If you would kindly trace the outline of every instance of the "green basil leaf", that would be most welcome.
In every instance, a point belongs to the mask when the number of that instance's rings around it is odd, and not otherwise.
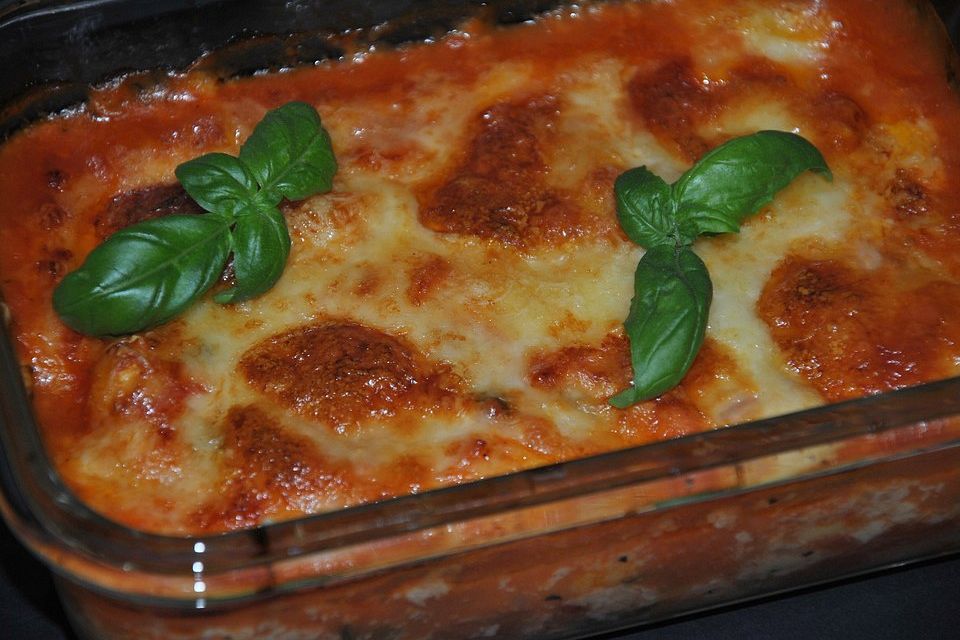
[[[65,276],[52,295],[54,308],[68,326],[80,332],[92,335],[113,335],[137,332],[168,321],[210,288],[220,275],[230,251],[229,222],[217,216],[197,215],[173,215],[140,223],[116,232],[90,253],[81,267]]]
[[[661,178],[651,172],[645,167],[639,167],[626,171],[617,177],[614,187],[617,204],[618,219],[623,230],[631,240],[642,247],[649,248],[669,241],[675,233],[676,224],[673,217],[670,186]]]
[[[209,153],[179,165],[175,170],[175,175],[189,195],[207,211],[230,215],[234,214],[253,198],[257,192],[257,180],[246,167],[235,157],[222,153]]]
[[[283,273],[290,250],[291,241],[283,215],[276,207],[251,207],[239,213],[233,232],[233,264],[236,285],[230,289],[215,295],[215,301],[222,303],[236,303],[256,297],[272,287]]]
[[[777,131],[761,131],[754,134],[733,139],[707,153],[672,186],[680,234],[686,242],[691,242],[701,233],[738,232],[743,220],[770,202],[776,194],[801,173],[808,170],[832,179],[832,175],[821,153],[810,143],[798,135]]]
[[[283,271],[292,245],[284,218],[276,206],[284,197],[296,200],[330,189],[337,166],[328,136],[315,109],[304,103],[290,103],[267,113],[241,149],[239,159],[222,153],[210,153],[177,166],[175,173],[187,192],[209,213],[201,216],[170,216],[148,221],[119,231],[94,250],[78,270],[67,275],[54,292],[54,307],[66,324],[81,332],[93,335],[114,335],[144,330],[171,319],[211,287],[221,273],[232,250],[237,285],[215,297],[222,302],[237,302],[255,297],[273,286]]]
[[[319,192],[329,191],[332,187],[332,180],[337,168],[329,136],[322,126],[319,115],[312,106],[298,102],[292,102],[267,113],[241,148],[239,159],[252,171],[261,187],[268,202],[274,206],[284,197],[293,200],[299,200]]]
[[[634,294],[629,314],[624,326],[630,343],[631,360],[634,374],[633,385],[610,399],[611,405],[621,408],[655,397],[677,385],[687,373],[703,342],[712,295],[712,285],[705,264],[689,247],[661,244],[647,251],[639,262],[635,275]]]

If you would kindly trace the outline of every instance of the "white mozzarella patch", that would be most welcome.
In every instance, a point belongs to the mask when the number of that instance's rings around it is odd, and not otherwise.
[[[808,1],[770,6],[759,2],[749,11],[743,11],[739,24],[747,50],[780,63],[798,65],[816,65],[824,59],[835,36],[842,29],[842,25],[832,20],[823,8],[821,0]]]

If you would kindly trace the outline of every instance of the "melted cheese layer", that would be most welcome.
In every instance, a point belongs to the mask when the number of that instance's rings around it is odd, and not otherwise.
[[[915,14],[897,2],[676,2],[600,4],[512,27],[473,26],[432,44],[378,52],[342,62],[217,84],[198,72],[169,78],[167,92],[142,97],[124,83],[99,91],[85,111],[34,125],[0,148],[0,229],[2,285],[46,444],[69,485],[96,509],[131,526],[174,534],[244,527],[682,435],[952,375],[960,362],[960,255],[951,204],[960,196],[960,106],[943,73],[943,56]],[[293,99],[314,103],[331,135],[341,169],[331,193],[284,206],[294,248],[278,286],[256,300],[229,307],[204,299],[176,321],[142,335],[107,341],[78,336],[61,325],[48,304],[52,289],[112,228],[191,207],[172,183],[176,164],[210,150],[234,153],[266,110]],[[661,397],[621,412],[606,401],[630,381],[629,353],[621,325],[629,307],[639,250],[618,229],[611,185],[620,171],[642,164],[672,182],[701,154],[726,140],[764,127],[799,132],[822,149],[836,177],[831,184],[812,174],[799,178],[736,234],[697,242],[716,287],[705,347],[683,384]],[[889,52],[890,37],[910,49],[910,57]]]

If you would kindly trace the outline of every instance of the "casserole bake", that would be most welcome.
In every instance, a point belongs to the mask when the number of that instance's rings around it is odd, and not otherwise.
[[[24,212],[6,213],[5,247],[17,222],[39,213],[52,232],[4,258],[4,288],[47,448],[71,493],[46,471],[36,436],[13,427],[32,424],[27,408],[8,396],[6,445],[18,477],[5,510],[14,528],[68,577],[62,589],[83,630],[105,637],[299,637],[545,636],[575,633],[698,607],[954,548],[957,540],[956,426],[953,381],[897,392],[889,390],[952,374],[952,248],[949,228],[952,159],[947,126],[957,115],[945,70],[953,64],[930,13],[907,4],[811,6],[670,4],[596,6],[500,31],[472,22],[441,41],[446,62],[413,47],[273,77],[217,81],[205,62],[190,76],[132,78],[92,93],[85,109],[13,137],[5,149],[4,189]],[[161,180],[186,153],[231,147],[267,104],[289,98],[318,102],[346,170],[332,196],[286,212],[300,238],[336,237],[353,250],[358,218],[375,221],[379,233],[353,263],[301,245],[286,284],[246,309],[200,308],[182,323],[120,342],[66,338],[40,296],[110,227],[178,197]],[[611,179],[635,157],[671,172],[741,128],[798,125],[822,147],[839,178],[830,188],[801,182],[739,239],[717,245],[706,258],[720,275],[712,345],[682,390],[621,416],[603,404],[623,375],[617,331],[629,290],[628,257],[608,212]],[[345,343],[389,354],[362,369],[381,372],[404,410],[350,387],[331,398],[314,399],[298,383],[327,369],[320,356]],[[846,404],[307,518],[296,516],[680,435],[816,404],[880,392],[888,393]],[[906,66],[886,57],[869,73],[821,52],[855,42],[860,58],[880,55],[871,44],[894,33],[918,53]],[[627,111],[642,124],[636,134],[609,113],[603,81],[625,79]],[[304,272],[322,281],[327,298],[302,311]],[[784,352],[799,377],[748,361]],[[243,375],[239,392],[207,373],[238,364]],[[750,36],[731,58],[709,44],[742,32]],[[488,342],[459,349],[462,326],[485,330]],[[769,329],[756,332],[736,308],[755,305]],[[585,297],[556,319],[555,294]],[[490,221],[489,201],[523,215]],[[121,148],[89,133],[122,129]],[[458,156],[431,137],[468,140]],[[94,392],[78,400],[70,384],[82,377]],[[461,193],[466,180],[484,197],[474,204]],[[88,230],[56,245],[79,218]],[[48,196],[34,196],[35,177],[41,167]],[[669,45],[654,36],[666,23],[675,27]],[[438,316],[415,315],[427,301],[439,306]],[[829,206],[842,213],[812,232]],[[193,397],[226,398],[196,410]],[[326,41],[330,50],[358,45],[345,39]],[[367,468],[337,462],[357,453]],[[406,387],[427,388],[426,396],[406,397]],[[514,286],[489,291],[506,273]],[[918,265],[907,256],[914,250],[930,258]],[[501,382],[516,369],[522,385]],[[72,192],[84,178],[101,184]],[[830,244],[856,237],[842,252]],[[768,334],[768,348],[748,348]],[[173,410],[162,402],[188,397]],[[307,362],[306,370],[276,363]]]

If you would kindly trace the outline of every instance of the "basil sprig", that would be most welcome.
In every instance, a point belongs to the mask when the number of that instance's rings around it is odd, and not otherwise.
[[[258,296],[271,288],[282,274],[292,245],[285,221],[277,205],[285,198],[295,201],[330,189],[337,166],[329,138],[314,107],[294,101],[267,113],[241,148],[238,157],[213,152],[179,165],[174,172],[188,194],[208,213],[200,215],[173,215],[141,222],[114,233],[90,253],[80,268],[66,275],[53,293],[53,307],[69,327],[89,335],[115,335],[132,333],[162,324],[179,314],[217,282],[232,254],[235,285],[214,297],[219,303],[236,303]]]
[[[610,399],[610,403],[620,409],[657,396],[679,384],[690,368],[704,340],[713,287],[706,267],[690,246],[699,235],[738,232],[743,221],[772,201],[773,197],[803,171],[812,171],[832,180],[832,175],[821,153],[805,139],[789,132],[763,131],[729,141],[707,153],[671,186],[644,167],[627,170],[615,182],[618,218],[627,237],[646,249],[635,272],[634,295],[624,327],[629,341],[633,374],[633,385]]]

